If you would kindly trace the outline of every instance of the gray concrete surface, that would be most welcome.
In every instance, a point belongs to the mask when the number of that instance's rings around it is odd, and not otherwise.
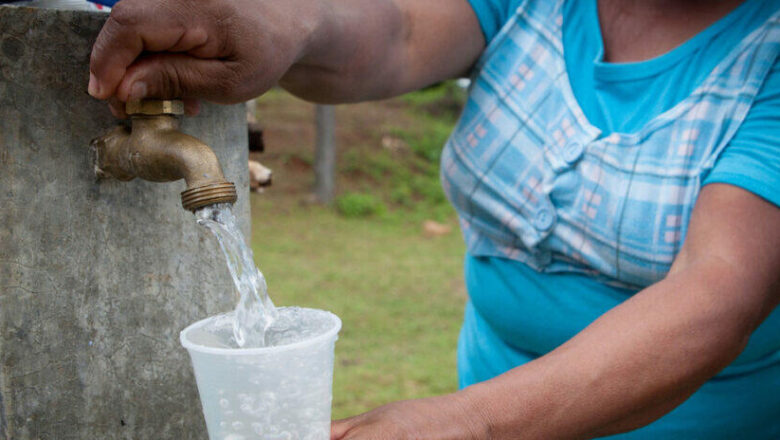
[[[95,181],[88,148],[89,141],[116,123],[104,104],[86,95],[90,47],[107,15],[97,13],[41,10],[0,6],[0,439],[206,439],[200,404],[187,355],[178,342],[178,332],[194,320],[232,308],[230,278],[213,239],[197,227],[191,214],[180,207],[179,195],[184,182],[167,183]],[[184,131],[211,144],[222,161],[226,177],[239,187],[238,211],[245,231],[249,232],[245,107],[206,106],[200,116],[184,120]]]

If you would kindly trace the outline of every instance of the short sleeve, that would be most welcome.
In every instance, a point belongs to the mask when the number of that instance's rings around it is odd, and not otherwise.
[[[468,0],[477,17],[483,33],[485,37],[485,41],[489,43],[511,16],[511,12],[519,5],[520,0]]]
[[[703,182],[704,185],[711,183],[725,183],[740,187],[765,199],[777,206],[780,206],[780,63],[776,62],[765,81],[745,119],[730,142],[721,153],[714,166]]]

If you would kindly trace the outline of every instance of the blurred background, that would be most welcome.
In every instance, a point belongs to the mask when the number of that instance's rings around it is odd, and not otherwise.
[[[267,279],[271,296],[276,305],[294,305],[327,309],[340,316],[344,324],[336,349],[333,418],[347,417],[395,400],[429,396],[453,391],[457,388],[455,352],[466,295],[462,275],[463,245],[454,210],[449,206],[439,183],[439,154],[460,112],[466,92],[458,83],[447,82],[391,100],[334,107],[336,159],[334,170],[335,189],[331,203],[320,203],[315,196],[315,107],[277,88],[257,100],[252,110],[262,133],[263,152],[251,152],[249,157],[273,171],[272,185],[251,194],[252,242],[256,263]]]

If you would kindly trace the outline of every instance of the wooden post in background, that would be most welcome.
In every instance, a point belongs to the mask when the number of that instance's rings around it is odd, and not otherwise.
[[[315,174],[315,195],[318,202],[327,204],[332,201],[334,193],[334,182],[336,155],[335,132],[335,116],[334,107],[330,105],[316,105],[316,139]]]

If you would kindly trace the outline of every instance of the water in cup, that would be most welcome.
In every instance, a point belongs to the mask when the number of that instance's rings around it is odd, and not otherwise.
[[[265,279],[254,263],[252,252],[245,243],[229,205],[207,206],[196,212],[196,221],[214,234],[224,255],[238,295],[237,307],[232,312],[207,318],[191,325],[180,333],[181,343],[190,353],[210,440],[246,440],[259,438],[269,440],[329,440],[334,348],[341,322],[338,317],[326,311],[293,307],[276,308],[268,295]]]

